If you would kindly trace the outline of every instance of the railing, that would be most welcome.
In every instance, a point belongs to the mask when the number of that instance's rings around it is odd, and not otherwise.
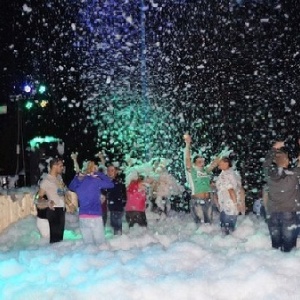
[[[30,215],[36,215],[36,209],[33,203],[33,198],[34,194],[30,193],[26,193],[18,192],[20,193],[8,194],[0,194],[0,233],[11,224],[17,221]]]

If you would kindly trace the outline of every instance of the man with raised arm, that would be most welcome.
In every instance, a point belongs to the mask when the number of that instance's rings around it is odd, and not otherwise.
[[[204,158],[199,155],[195,155],[192,162],[190,149],[191,143],[191,136],[185,133],[184,138],[186,144],[185,151],[185,156],[184,160],[187,176],[187,180],[191,189],[191,194],[190,207],[191,213],[196,223],[204,222],[205,223],[212,223],[212,203],[210,197],[211,186],[210,185],[211,177],[211,173],[213,169],[217,166],[219,157],[217,158],[209,165],[205,167],[205,162]]]
[[[297,229],[297,211],[299,211],[300,199],[300,193],[299,178],[300,174],[299,157],[298,158],[298,166],[294,168],[289,167],[290,162],[288,154],[283,147],[284,147],[284,142],[278,141],[273,144],[272,148],[268,153],[263,164],[268,188],[268,195],[266,203],[266,207],[268,216],[267,220],[273,248],[279,249],[284,252],[289,252],[296,246],[298,230]]]

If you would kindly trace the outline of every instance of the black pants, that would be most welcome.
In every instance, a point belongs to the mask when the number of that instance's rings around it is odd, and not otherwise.
[[[114,233],[115,235],[123,233],[122,232],[122,220],[124,213],[123,211],[111,211],[110,213],[110,217],[111,227],[114,229]]]
[[[129,225],[129,227],[133,227],[135,225],[133,224],[138,224],[138,225],[143,227],[147,227],[147,221],[145,212],[135,211],[129,211],[127,212],[126,213],[126,220]]]
[[[108,215],[107,210],[106,212],[102,212],[102,216],[104,228],[106,226]]]
[[[47,218],[49,223],[50,231],[50,243],[52,243],[59,242],[63,240],[63,237],[65,225],[65,208],[59,207],[55,207],[55,210],[47,209]]]

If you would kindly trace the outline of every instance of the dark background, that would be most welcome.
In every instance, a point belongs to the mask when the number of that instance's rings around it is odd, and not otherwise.
[[[174,159],[170,167],[177,178],[183,180],[181,150],[184,145],[181,137],[185,131],[191,132],[196,152],[201,146],[208,158],[226,146],[233,150],[232,156],[236,161],[248,194],[251,200],[251,191],[260,190],[263,183],[262,160],[274,140],[286,139],[291,156],[295,157],[298,151],[299,123],[299,59],[300,55],[299,14],[299,1],[182,1],[166,0],[144,2],[145,26],[144,45],[141,21],[141,1],[79,1],[75,0],[25,1],[1,1],[0,32],[0,76],[1,104],[8,105],[8,113],[0,116],[0,166],[2,174],[14,174],[23,166],[17,166],[16,144],[22,144],[26,148],[29,140],[36,136],[52,135],[63,140],[66,146],[65,158],[68,168],[67,179],[73,176],[69,155],[73,151],[80,151],[79,160],[92,158],[98,150],[105,150],[111,160],[122,160],[125,154],[132,150],[135,156],[143,158],[147,156],[163,156]],[[28,96],[21,91],[25,81],[46,83],[49,105],[45,108],[36,107],[29,111],[23,108]],[[147,70],[141,74],[144,53],[146,57]]]

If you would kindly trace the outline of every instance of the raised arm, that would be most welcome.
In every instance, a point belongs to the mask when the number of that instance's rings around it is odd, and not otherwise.
[[[276,176],[277,172],[277,167],[274,167],[273,165],[273,161],[277,150],[278,150],[284,146],[284,142],[275,142],[272,148],[267,154],[264,162],[263,165],[265,176]]]
[[[80,173],[80,168],[77,160],[78,152],[74,153],[76,152],[72,152],[71,157],[71,158],[73,161],[74,166],[74,170],[76,173]]]
[[[210,172],[217,167],[219,162],[220,162],[221,159],[218,155],[207,167],[207,171]]]
[[[95,174],[101,181],[100,188],[105,189],[109,189],[114,187],[114,183],[112,181],[108,176],[101,172],[96,172]]]
[[[284,142],[275,142],[272,147],[270,151],[268,153],[263,164],[263,167],[266,168],[270,167],[272,165],[273,161],[276,151],[283,147],[284,147]]]
[[[191,136],[189,134],[185,134],[184,137],[185,143],[186,145],[184,155],[184,162],[185,166],[188,171],[190,170],[192,166],[191,155],[190,149],[191,143]]]
[[[105,157],[105,153],[104,153],[101,151],[98,152],[98,157],[100,160],[101,165],[105,166],[105,161],[106,163]]]

